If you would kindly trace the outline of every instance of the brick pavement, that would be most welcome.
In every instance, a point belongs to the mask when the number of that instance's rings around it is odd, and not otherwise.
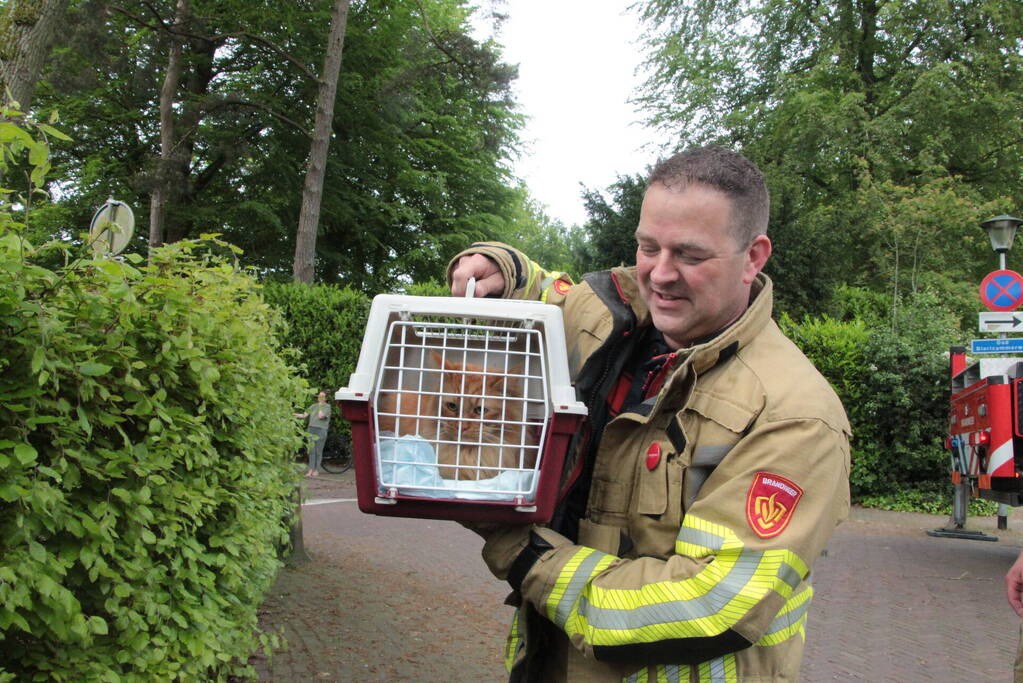
[[[499,605],[505,589],[487,574],[478,557],[479,539],[450,523],[381,518],[359,513],[349,475],[307,480],[307,498],[347,501],[305,507],[305,541],[314,561],[283,573],[266,607],[265,623],[283,627],[293,647],[275,657],[273,663],[258,662],[261,681],[435,680],[456,681],[500,680],[499,653],[508,609]],[[970,518],[969,526],[1000,536],[999,542],[933,538],[924,531],[945,525],[944,517],[854,509],[852,519],[838,528],[825,554],[815,565],[816,596],[810,612],[803,681],[1009,682],[1018,634],[1018,620],[1005,601],[1002,578],[1023,545],[1023,513],[1013,509],[1007,531],[996,531],[993,519]]]
[[[1018,634],[1018,620],[1006,603],[1002,578],[1018,554],[1023,536],[1023,516],[1013,509],[1007,531],[996,530],[993,518],[969,518],[968,527],[999,536],[998,542],[928,537],[924,531],[946,525],[943,517],[853,509],[853,518],[837,529],[826,554],[815,565],[816,596],[810,612],[806,653],[802,675],[806,681],[845,680],[954,683],[970,681],[1010,681]]]

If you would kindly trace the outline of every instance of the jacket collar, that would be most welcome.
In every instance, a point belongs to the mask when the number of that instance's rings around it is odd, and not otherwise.
[[[771,318],[773,306],[773,283],[767,275],[760,272],[751,286],[750,303],[745,312],[734,322],[711,339],[678,351],[682,357],[690,356],[689,365],[700,374],[741,349],[761,331]],[[622,298],[632,307],[639,328],[653,324],[649,310],[640,295],[635,267],[618,267],[611,270]]]

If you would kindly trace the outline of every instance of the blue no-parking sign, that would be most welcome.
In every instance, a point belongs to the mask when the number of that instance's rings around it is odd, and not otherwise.
[[[1016,309],[1023,301],[1023,276],[1013,270],[996,270],[985,276],[980,285],[980,298],[990,311],[1008,311]]]

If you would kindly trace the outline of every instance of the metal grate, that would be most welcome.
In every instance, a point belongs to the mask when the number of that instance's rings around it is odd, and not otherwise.
[[[535,496],[550,403],[542,331],[531,326],[509,327],[507,321],[461,320],[449,317],[407,314],[390,322],[373,400],[380,493],[496,501],[507,500],[529,505]]]

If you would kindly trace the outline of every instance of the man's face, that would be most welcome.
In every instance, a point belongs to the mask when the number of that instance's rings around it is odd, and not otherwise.
[[[318,402],[322,403],[326,401],[326,393],[321,391],[318,395]]]
[[[771,253],[770,240],[764,235],[758,235],[749,246],[739,244],[730,232],[731,201],[724,193],[704,185],[691,185],[676,192],[659,183],[654,183],[645,193],[636,235],[637,243],[636,265],[641,296],[651,311],[653,322],[671,347],[679,348],[719,331],[740,316],[747,306],[751,285]]]

